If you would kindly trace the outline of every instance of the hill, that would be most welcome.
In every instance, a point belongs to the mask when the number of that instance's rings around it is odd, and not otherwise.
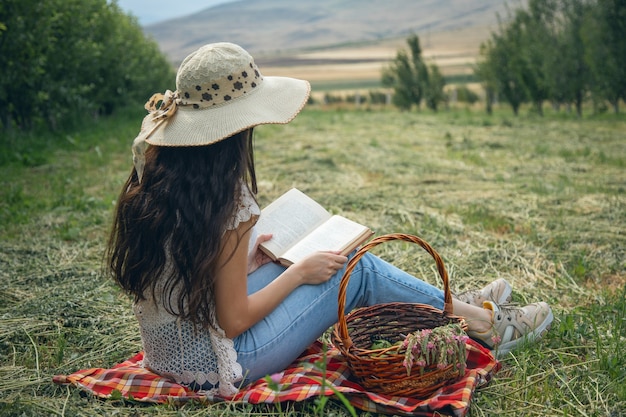
[[[288,73],[312,79],[378,79],[381,65],[392,57],[410,33],[417,33],[422,40],[425,56],[437,60],[447,73],[466,73],[477,54],[480,43],[488,37],[489,31],[495,27],[498,13],[506,17],[506,0],[287,0],[246,0],[211,7],[194,14],[144,27],[145,31],[153,37],[175,66],[189,53],[206,43],[228,41],[240,44],[254,55],[265,74],[281,75],[282,69],[289,68]]]

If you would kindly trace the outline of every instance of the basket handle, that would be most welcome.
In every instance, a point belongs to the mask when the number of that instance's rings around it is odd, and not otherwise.
[[[360,248],[350,260],[342,277],[340,284],[338,298],[338,325],[339,335],[346,349],[349,349],[353,344],[348,333],[347,323],[344,311],[346,300],[347,288],[351,273],[362,256],[368,251],[374,247],[382,243],[395,240],[401,240],[419,245],[433,257],[437,265],[438,272],[443,282],[444,300],[444,311],[449,314],[453,314],[452,297],[450,290],[448,274],[441,257],[426,241],[416,236],[408,234],[395,233],[378,236],[374,238]]]

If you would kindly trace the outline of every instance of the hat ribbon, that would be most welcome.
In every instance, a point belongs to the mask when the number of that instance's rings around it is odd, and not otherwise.
[[[147,140],[162,124],[167,122],[176,112],[179,101],[178,92],[174,92],[167,90],[165,94],[157,93],[152,96],[145,104],[145,109],[150,113],[143,118],[140,132],[134,140],[132,146],[133,162],[138,178],[140,184],[141,182],[145,165],[145,152],[147,148]]]

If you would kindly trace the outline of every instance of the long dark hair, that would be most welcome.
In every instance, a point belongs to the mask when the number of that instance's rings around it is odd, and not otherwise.
[[[137,301],[145,299],[150,290],[155,297],[156,284],[163,285],[161,297],[168,312],[206,328],[214,323],[214,282],[216,273],[223,265],[218,265],[218,257],[223,249],[222,238],[237,209],[242,187],[248,187],[254,196],[257,191],[252,142],[252,128],[211,145],[194,147],[164,147],[150,146],[146,152],[146,161],[142,182],[139,183],[134,169],[124,186],[118,200],[107,252],[108,267],[117,283]]]

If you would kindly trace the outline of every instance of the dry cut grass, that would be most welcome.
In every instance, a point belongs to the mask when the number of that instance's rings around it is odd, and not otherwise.
[[[545,299],[553,305],[556,317],[552,332],[543,342],[524,348],[503,360],[503,368],[489,386],[478,392],[470,414],[519,416],[624,415],[626,404],[623,343],[626,339],[624,296],[626,277],[626,170],[626,122],[622,117],[575,120],[552,115],[544,119],[459,111],[439,114],[386,111],[331,111],[306,109],[291,125],[260,127],[256,140],[261,204],[267,203],[295,185],[333,211],[370,225],[378,234],[398,232],[416,233],[431,243],[444,257],[455,292],[478,287],[502,275],[514,286],[514,300],[522,303]],[[131,313],[130,302],[101,272],[101,260],[114,199],[130,167],[130,144],[140,119],[121,118],[75,134],[73,143],[47,155],[43,163],[30,168],[14,163],[0,167],[0,378],[0,415],[208,415],[313,415],[312,409],[252,407],[229,405],[144,406],[122,401],[99,401],[68,388],[52,385],[51,376],[92,367],[110,367],[141,349],[137,326]],[[379,255],[433,283],[438,283],[433,263],[425,253],[400,242],[376,248]],[[325,410],[336,415],[348,415],[335,403]]]

